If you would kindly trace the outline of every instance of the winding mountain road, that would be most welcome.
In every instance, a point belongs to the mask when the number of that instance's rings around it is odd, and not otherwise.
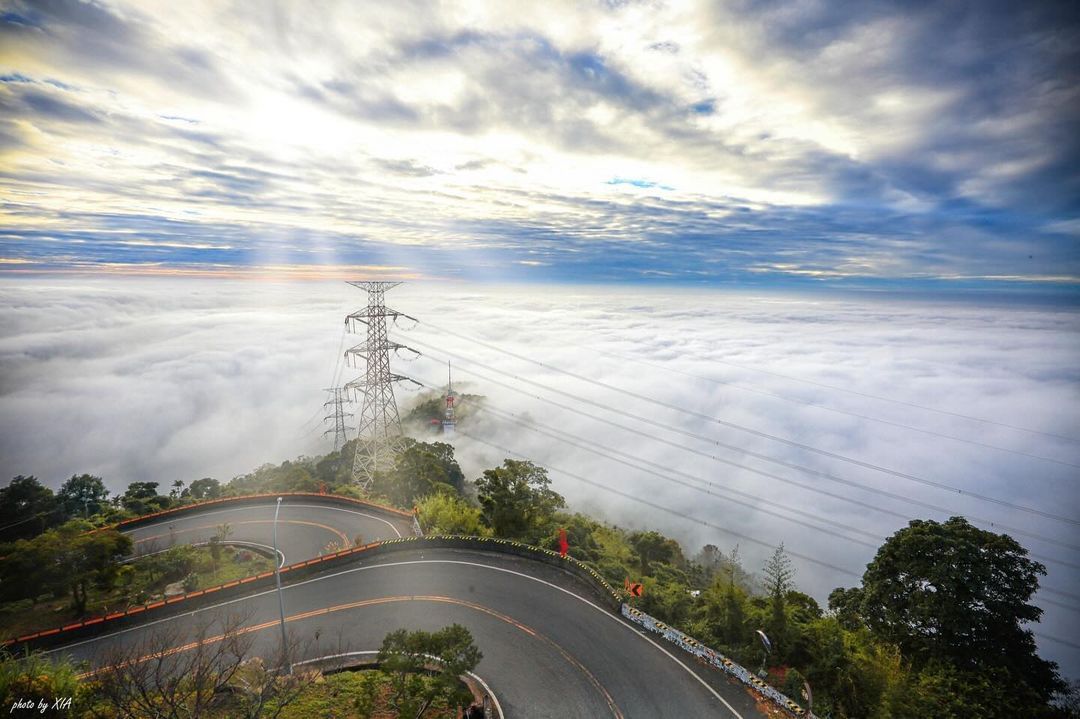
[[[702,664],[678,648],[641,631],[606,608],[595,587],[561,569],[536,560],[488,551],[426,548],[357,559],[287,583],[283,588],[287,628],[304,641],[303,658],[377,649],[388,632],[398,628],[434,630],[455,622],[468,627],[484,655],[476,671],[497,695],[506,717],[762,717],[748,691],[714,668]],[[250,634],[257,654],[273,658],[280,647],[277,597],[273,590],[262,589],[177,614],[109,630],[50,650],[95,664],[105,662],[114,650],[148,647],[165,635],[182,644],[200,633],[213,637],[228,618],[242,618],[243,632]],[[300,498],[282,504],[278,541],[288,564],[314,557],[330,542],[362,535],[364,542],[410,534],[409,520],[337,506],[316,499]],[[229,539],[270,545],[274,504],[209,507],[143,524],[129,531],[139,552],[163,548],[171,542],[205,541],[226,521],[232,530]]]

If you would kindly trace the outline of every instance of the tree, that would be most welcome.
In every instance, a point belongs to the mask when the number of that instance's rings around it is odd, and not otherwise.
[[[397,456],[394,469],[387,475],[378,477],[374,488],[377,493],[384,494],[397,506],[410,507],[420,499],[430,494],[440,486],[451,487],[460,492],[464,485],[464,476],[453,455],[453,446],[443,443],[425,443],[406,438],[403,452]]]
[[[723,592],[724,620],[723,626],[724,632],[724,641],[731,645],[737,646],[745,640],[746,601],[747,595],[738,581],[746,574],[742,567],[739,555],[739,546],[736,544],[726,559],[728,566],[728,573],[726,585]]]
[[[511,538],[530,538],[550,522],[556,510],[565,506],[563,497],[549,488],[550,482],[546,470],[527,461],[505,459],[501,467],[485,470],[476,483],[481,510],[481,517],[484,525],[491,528],[496,536]]]
[[[129,484],[122,498],[122,502],[125,508],[139,515],[162,510],[170,506],[170,499],[157,493],[159,483],[138,481]]]
[[[768,596],[769,616],[765,631],[774,645],[774,649],[781,657],[788,644],[788,632],[786,608],[786,597],[793,587],[792,581],[795,571],[782,542],[764,565],[765,587]]]
[[[56,519],[58,512],[58,504],[52,490],[42,485],[36,477],[19,475],[13,478],[9,485],[0,489],[0,533],[9,538],[16,538],[30,536],[41,532]]]
[[[0,545],[0,601],[13,601],[28,598],[35,607],[41,595],[54,589],[56,574],[51,569],[51,559],[41,538],[46,535],[40,535],[30,540],[24,539],[11,543]]]
[[[219,481],[212,478],[207,477],[192,481],[188,489],[191,497],[196,500],[217,499],[221,494],[221,485]]]
[[[119,567],[118,560],[131,551],[132,541],[128,536],[111,529],[87,533],[85,525],[79,522],[70,522],[44,534],[41,538],[46,544],[46,554],[50,556],[56,584],[66,586],[72,597],[74,607],[79,616],[85,613],[91,587],[108,588],[115,581]]]
[[[959,516],[940,523],[930,520],[914,520],[885,541],[863,575],[860,613],[872,631],[883,640],[896,644],[917,668],[936,662],[962,672],[974,670],[984,675],[1002,669],[1018,693],[1025,687],[1044,705],[1063,684],[1057,674],[1056,665],[1037,656],[1033,634],[1021,625],[1039,620],[1042,610],[1029,603],[1046,568],[1027,557],[1027,550],[1010,537],[976,528]]]
[[[68,516],[79,516],[84,518],[99,512],[106,500],[109,493],[100,477],[87,474],[73,476],[63,484],[57,493],[57,498]]]
[[[480,509],[469,505],[464,499],[448,492],[439,492],[431,495],[420,501],[418,505],[420,520],[428,534],[455,534],[475,536],[484,534],[488,530],[482,526]]]
[[[652,574],[652,562],[670,563],[677,558],[682,558],[682,550],[677,542],[655,531],[648,531],[644,532],[634,532],[629,537],[629,542],[637,553],[639,566],[642,575]]]
[[[253,635],[243,628],[250,616],[231,614],[203,620],[191,630],[170,622],[150,631],[142,641],[115,644],[95,661],[101,668],[94,678],[93,690],[99,711],[92,715],[129,719],[152,717],[175,719],[199,719],[203,717],[240,717],[252,719],[277,717],[321,676],[316,672],[299,670],[290,675],[283,675],[268,668],[261,658],[252,655]],[[300,656],[307,650],[289,637],[289,656]],[[271,667],[281,665],[280,654],[271,663]]]
[[[399,716],[420,718],[435,701],[441,699],[458,708],[468,705],[472,697],[458,677],[475,668],[482,657],[468,630],[460,625],[454,624],[435,632],[398,630],[387,634],[377,657],[382,669],[391,675],[392,683],[390,703]],[[426,668],[434,668],[434,675],[426,680],[422,675]]]
[[[857,588],[836,588],[828,595],[828,607],[836,618],[845,629],[854,630],[864,625],[860,612],[863,599],[862,589]]]
[[[7,599],[27,598],[35,602],[40,594],[50,591],[58,595],[70,593],[76,611],[80,614],[85,612],[91,587],[107,588],[115,581],[119,567],[117,561],[131,550],[132,542],[129,537],[111,529],[88,533],[89,523],[75,520],[49,530],[31,540],[22,540],[6,547],[0,562],[0,594]]]
[[[185,484],[182,480],[176,479],[172,485],[173,488],[170,492],[170,498],[174,500],[178,500],[188,495],[190,493],[184,490]]]

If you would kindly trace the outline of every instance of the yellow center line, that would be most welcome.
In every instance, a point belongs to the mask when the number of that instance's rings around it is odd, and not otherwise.
[[[523,632],[548,644],[561,654],[566,660],[583,674],[589,682],[603,697],[615,719],[623,719],[623,715],[611,695],[595,676],[569,652],[550,638],[506,615],[485,606],[464,600],[444,596],[430,595],[386,597],[356,601],[308,611],[287,616],[285,622],[298,621],[345,610],[397,602],[417,601],[436,602],[463,606],[486,614],[513,626]],[[78,675],[80,680],[102,672],[172,655],[224,640],[227,636],[222,634],[143,656],[121,664],[103,667]],[[276,619],[237,629],[233,634],[238,636],[274,627],[280,621]]]

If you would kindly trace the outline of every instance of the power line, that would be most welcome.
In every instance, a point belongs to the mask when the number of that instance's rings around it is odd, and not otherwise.
[[[853,481],[844,479],[823,471],[813,469],[765,455],[666,425],[635,414],[636,420],[673,432],[679,433],[769,462],[876,493],[909,503],[944,512],[951,511],[901,495],[866,486]],[[550,392],[565,396],[576,401],[621,414],[626,412],[520,376],[450,351],[436,347],[428,343],[414,340],[417,345],[434,349],[457,360],[474,364]],[[954,487],[946,485],[940,487],[954,493],[1007,507],[1016,510],[1075,525],[1080,524],[1079,520]],[[889,474],[895,474],[901,478],[932,486],[938,486],[935,482],[885,470]],[[469,368],[463,368],[466,372],[517,391],[521,390],[484,376]],[[988,520],[981,520],[1002,526],[1006,525]],[[543,401],[550,401],[545,398],[537,397]]]
[[[1071,467],[1080,467],[1073,463],[1024,451],[1009,448],[968,438],[948,434],[935,430],[927,429],[904,423],[837,408],[814,402],[788,397],[764,390],[744,386],[736,383],[700,375],[640,359],[598,349],[590,348],[590,351],[655,368],[664,371],[772,398],[790,403],[797,404],[912,431],[947,440],[959,442],[1007,453]]]
[[[340,386],[339,379],[341,363],[342,349],[344,345],[346,332],[346,328],[343,328],[339,342],[339,346],[335,354],[335,360],[332,369],[332,374],[330,387],[336,387]],[[318,406],[309,417],[300,426],[301,431],[302,430],[316,420],[325,408],[325,404]],[[306,437],[312,434],[320,427],[320,423],[316,424],[298,436],[302,437]],[[326,422],[324,417],[321,422]]]
[[[711,494],[707,489],[692,486],[659,473],[646,469],[596,450],[594,446],[617,455],[686,477],[693,480],[715,487],[714,483],[697,478],[690,474],[643,459],[600,444],[588,445],[577,442],[573,435],[540,424],[532,420],[519,419],[515,414],[493,408],[488,401],[481,409],[497,415],[504,416],[536,432],[620,463],[704,493]],[[790,508],[770,500],[770,504],[803,515],[812,516],[817,521],[826,523],[876,540],[879,544],[885,541],[886,537],[862,530],[849,524],[834,521],[816,514],[812,514],[803,509]],[[792,519],[763,507],[752,506],[753,509],[838,537],[873,548],[878,547],[810,524],[804,521]],[[1036,560],[1058,563],[1073,569],[1080,569],[1079,565],[1029,552],[1029,556]],[[1080,601],[1080,596],[1050,587],[1039,587],[1044,591],[1075,599]],[[1041,601],[1080,613],[1079,608],[1045,598]],[[755,499],[761,499],[753,495],[728,488],[716,488]],[[739,504],[746,504],[732,499],[726,499]]]
[[[910,402],[859,391],[848,388],[784,374],[756,367],[710,357],[708,361],[734,367],[820,387],[861,397],[876,400],[985,424],[1022,432],[1044,436],[1073,443],[1080,443],[1080,438],[1071,437],[1024,427],[918,404]],[[607,353],[600,350],[593,350],[602,353]]]
[[[659,464],[597,443],[587,445],[576,441],[569,435],[553,428],[528,420],[520,418],[511,413],[502,411],[485,404],[480,410],[504,417],[537,433],[579,448],[635,469],[708,495],[720,498],[830,535],[853,542],[872,549],[879,545],[856,539],[828,529],[814,525],[804,520],[788,517],[760,505],[761,498],[752,494],[724,487],[673,468],[666,468]],[[879,543],[886,538],[843,523],[814,515],[815,520],[874,539]],[[708,488],[694,485],[674,478],[667,474],[640,466],[641,464],[658,468],[706,485]],[[804,510],[769,501],[771,506],[802,515],[808,515]],[[752,504],[728,497],[722,497],[709,489],[749,498],[756,503]]]
[[[482,408],[482,410],[505,416],[518,423],[527,426],[534,431],[583,449],[630,466],[635,466],[616,458],[605,455],[601,452],[597,451],[594,447],[600,447],[604,450],[666,471],[672,472],[712,487],[717,487],[714,483],[693,476],[689,474],[673,468],[665,467],[656,463],[630,455],[619,450],[604,446],[598,443],[594,443],[587,445],[577,442],[575,437],[556,429],[543,425],[532,420],[519,419],[515,414],[491,407],[488,401]],[[838,522],[822,517],[817,514],[813,514],[814,518],[818,521],[833,525],[846,530],[872,538],[879,542],[884,541],[885,537],[864,531],[849,524]],[[1049,562],[1062,565],[1071,569],[1080,570],[1080,565],[1060,559],[1039,554],[1040,553],[1028,552],[1031,557],[1040,561]],[[797,482],[790,481],[785,478],[762,472],[758,472],[751,468],[742,467],[742,465],[734,465],[763,475],[770,478],[785,482],[814,491],[818,491],[817,489]],[[859,505],[895,516],[905,521],[910,521],[910,517],[906,515],[888,510],[873,505],[857,502]],[[755,505],[753,508],[759,511],[802,524],[804,522],[793,520],[785,516],[776,514],[764,508]],[[683,482],[665,476],[641,467],[635,467],[635,468],[674,482],[688,486]],[[768,500],[772,505],[805,515],[808,514],[805,510],[789,508],[772,500]],[[723,490],[758,500],[762,499],[760,497],[728,488],[717,488]],[[821,491],[820,493],[846,501],[852,501],[845,497],[831,493]],[[680,449],[685,449],[690,451],[694,451],[680,445],[662,440],[658,440]],[[632,431],[632,429],[616,423],[606,422],[614,426]],[[694,452],[711,459],[719,459],[715,457],[697,451]],[[1050,589],[1048,590],[1067,596],[1072,596],[1067,593],[1056,590]],[[691,488],[711,495],[711,493],[706,490],[696,487]],[[864,545],[865,543],[848,537],[841,537]],[[1054,542],[1071,549],[1073,546],[1058,542]],[[942,510],[942,512],[949,515],[956,514],[948,510]],[[744,503],[733,500],[727,500],[742,504]],[[831,534],[828,530],[820,530]],[[594,418],[600,421],[605,421],[599,418]],[[820,529],[811,526],[812,529]],[[1040,538],[1037,534],[1034,538]],[[978,519],[972,516],[971,519]],[[718,460],[722,462],[725,460]]]
[[[566,476],[588,485],[650,507],[665,513],[739,538],[774,550],[779,547],[765,541],[691,516],[676,510],[599,483],[567,470],[555,467],[549,464],[537,462],[525,455],[459,429],[458,433],[505,453],[513,455],[556,473]],[[823,566],[834,571],[861,579],[861,574],[795,551],[785,547],[784,551],[794,557]],[[1040,601],[1071,611],[1080,612],[1080,608],[1073,607],[1056,601],[1043,598]],[[1040,589],[1061,594],[1068,593],[1042,587]],[[1033,632],[1038,636],[1049,639],[1054,637]]]
[[[775,551],[778,547],[767,542],[688,515],[684,513],[599,483],[572,472],[549,465],[534,463],[556,473],[567,476],[588,485],[650,507],[657,510],[716,530]],[[813,557],[790,550],[785,547],[785,552],[793,556],[827,568],[836,572],[858,578],[859,574]],[[505,453],[530,461],[527,456],[463,431],[459,428],[458,433]]]
[[[731,445],[679,428],[670,426],[639,415],[633,415],[637,421],[734,451],[740,452],[815,476],[947,515],[964,514],[971,519],[984,523],[992,527],[1060,546],[1073,551],[1080,551],[1080,547],[1049,537],[967,513],[957,511],[836,476],[826,472],[779,460]],[[772,479],[897,517],[908,521],[910,516],[875,505],[872,505],[787,478],[776,475],[661,438],[638,429],[584,411],[506,383],[465,367],[466,372],[486,381],[574,413],[676,448]],[[621,410],[556,389],[551,390],[578,401],[613,413],[627,414]],[[516,375],[495,369],[498,373],[507,375],[520,381],[532,382]],[[1076,565],[1059,560],[1046,558],[1051,561],[1080,569],[1080,565]]]
[[[858,506],[892,516],[908,522],[912,518],[908,515],[832,492],[788,478],[777,475],[673,442],[635,428],[584,411],[500,381],[466,367],[465,371],[480,379],[506,388],[579,415],[714,461]],[[865,486],[821,471],[803,467],[778,460],[773,460],[780,464],[842,484],[897,500],[949,516],[960,514],[991,527],[1059,546],[1074,551],[1080,551],[1077,547],[1059,540],[981,517],[925,502],[877,488]],[[738,451],[739,448],[724,444],[703,436],[635,415],[636,420],[669,431]],[[1031,553],[1034,558],[1080,570],[1080,565],[1055,558]],[[621,411],[593,401],[577,398],[575,400],[613,412],[622,413]],[[750,452],[752,456],[770,459]]]
[[[813,492],[898,518],[906,522],[912,519],[908,515],[842,495],[745,465],[652,435],[635,428],[592,414],[510,385],[467,368],[467,372],[479,378],[582,416],[705,458]],[[964,514],[968,519],[980,522],[997,530],[1002,530],[1059,546],[1074,551],[1080,551],[1077,547],[1049,537],[973,515],[917,500],[873,487],[865,487],[855,482],[815,470],[781,462],[786,465],[843,484],[898,500],[949,516]],[[646,418],[635,416],[639,421],[708,442],[713,440],[690,432],[658,423]],[[1040,561],[1058,564],[1074,570],[1080,570],[1080,565],[1068,561],[1031,552],[1030,556]],[[577,400],[614,412],[618,410],[587,400]],[[720,443],[716,443],[727,448],[738,449]]]
[[[837,460],[846,462],[869,469],[951,491],[962,491],[954,487],[855,458],[844,455],[715,417],[676,405],[620,387],[513,352],[464,334],[429,324],[434,329],[521,360],[627,396],[694,417],[717,423],[723,426]],[[1077,468],[1079,465],[1059,460],[1040,458],[1046,461]],[[974,493],[966,492],[972,496],[979,496]],[[986,501],[998,501],[992,499]]]

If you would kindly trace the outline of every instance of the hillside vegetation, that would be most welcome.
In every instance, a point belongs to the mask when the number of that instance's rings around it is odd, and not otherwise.
[[[504,537],[558,550],[560,529],[566,529],[571,555],[593,566],[616,587],[628,578],[645,586],[635,606],[736,659],[753,670],[763,669],[771,682],[792,697],[800,698],[805,682],[812,688],[815,714],[825,717],[964,719],[968,717],[1076,717],[1076,691],[1061,680],[1055,665],[1040,658],[1025,623],[1037,621],[1042,611],[1030,603],[1044,570],[1015,539],[976,528],[958,516],[943,522],[915,520],[888,539],[868,566],[859,586],[835,588],[824,607],[797,587],[795,571],[781,544],[763,567],[744,567],[737,548],[708,545],[692,552],[657,531],[631,531],[567,509],[564,499],[551,489],[546,470],[529,462],[509,459],[467,482],[448,443],[409,440],[394,469],[377,479],[368,498],[409,509],[416,506],[426,532]],[[69,595],[73,611],[85,611],[97,593],[113,591],[121,578],[115,560],[127,551],[122,535],[106,532],[92,535],[79,560],[60,580],[36,582],[31,589],[13,589],[30,565],[62,560],[47,553],[61,535],[74,540],[83,528],[197,500],[259,492],[326,491],[360,498],[361,492],[349,481],[355,439],[338,452],[261,467],[224,484],[210,478],[174,483],[168,494],[159,494],[155,482],[134,482],[124,494],[109,498],[100,477],[73,476],[55,495],[31,477],[18,477],[0,492],[0,520],[9,541],[0,548],[0,592],[6,600],[21,591],[20,602]],[[757,630],[769,636],[771,651],[766,652]]]

